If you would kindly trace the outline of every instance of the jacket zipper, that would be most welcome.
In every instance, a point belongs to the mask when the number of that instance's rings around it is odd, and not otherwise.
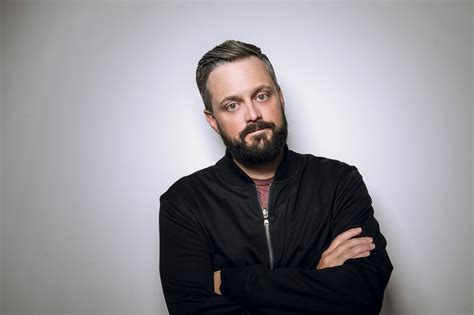
[[[268,247],[269,263],[270,270],[273,270],[274,260],[273,250],[272,246],[270,234],[270,225],[268,217],[268,212],[267,208],[262,208],[262,212],[264,220],[263,219],[267,246]]]
[[[262,211],[264,228],[265,236],[268,250],[269,262],[269,266],[270,270],[272,270],[274,265],[274,255],[271,240],[270,232],[269,213],[267,208],[261,208]],[[270,203],[270,200],[271,186],[270,186],[268,198],[268,207]],[[257,201],[260,206],[260,204],[258,196],[258,190],[256,186],[257,194]]]

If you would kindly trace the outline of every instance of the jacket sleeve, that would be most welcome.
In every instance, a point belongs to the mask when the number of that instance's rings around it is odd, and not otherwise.
[[[371,205],[371,199],[361,177],[356,168],[352,167],[337,186],[334,197],[331,228],[332,240],[339,234],[351,228],[361,226],[364,236],[372,236],[376,247],[369,257],[348,260],[341,266],[319,270],[315,266],[311,270],[292,268],[270,270],[262,266],[254,266],[223,269],[221,274],[222,280],[221,290],[223,295],[239,302],[251,309],[259,310],[270,309],[285,310],[292,310],[296,313],[327,314],[378,314],[381,308],[384,290],[387,284],[393,268],[385,249],[386,241],[380,231],[379,226],[373,215],[373,209]]]
[[[169,313],[173,315],[190,314],[249,314],[246,308],[240,304],[226,297],[221,296],[214,293],[213,271],[209,245],[197,221],[191,212],[186,207],[185,203],[180,200],[178,206],[172,205],[162,197],[160,201],[159,226],[160,234],[160,273],[163,290]]]

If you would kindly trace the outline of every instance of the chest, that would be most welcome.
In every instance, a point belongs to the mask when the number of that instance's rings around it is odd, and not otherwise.
[[[203,226],[207,235],[215,269],[230,267],[260,264],[267,266],[273,265],[274,268],[296,267],[301,268],[310,268],[316,265],[321,254],[331,241],[331,195],[317,189],[304,189],[296,185],[283,185],[273,184],[268,195],[268,207],[262,210],[256,186],[240,191],[222,191],[218,194],[204,198],[200,208]]]

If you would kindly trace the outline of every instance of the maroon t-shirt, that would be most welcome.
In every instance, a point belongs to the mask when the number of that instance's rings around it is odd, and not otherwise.
[[[254,182],[257,188],[259,198],[260,206],[263,208],[268,208],[268,200],[270,187],[273,181],[273,177],[270,177],[272,178],[262,180],[258,179],[252,179]]]

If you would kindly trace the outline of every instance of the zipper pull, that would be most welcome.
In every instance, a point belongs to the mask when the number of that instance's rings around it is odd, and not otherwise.
[[[262,208],[262,212],[264,220],[264,226],[267,227],[269,226],[268,213],[268,212],[267,208]]]

